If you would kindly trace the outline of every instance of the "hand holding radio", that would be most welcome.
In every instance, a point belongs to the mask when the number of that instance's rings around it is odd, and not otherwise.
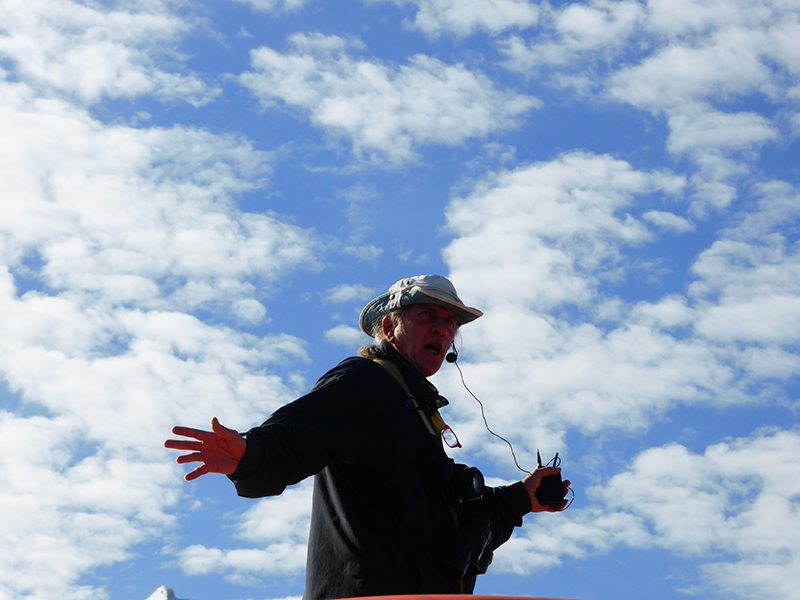
[[[570,490],[571,481],[567,480],[562,481],[560,465],[560,460],[557,453],[550,463],[554,466],[543,466],[537,450],[537,469],[525,476],[523,482],[531,500],[532,512],[558,512],[563,510],[568,506],[569,502],[566,497]]]

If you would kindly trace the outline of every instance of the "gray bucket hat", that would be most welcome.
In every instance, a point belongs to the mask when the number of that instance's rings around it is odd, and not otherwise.
[[[380,323],[383,316],[395,310],[416,304],[437,304],[450,310],[458,316],[459,326],[479,318],[483,314],[480,310],[464,305],[458,296],[455,287],[447,278],[439,275],[420,275],[399,280],[389,288],[387,292],[370,301],[362,310],[359,320],[362,331],[372,338],[375,334],[376,328]]]

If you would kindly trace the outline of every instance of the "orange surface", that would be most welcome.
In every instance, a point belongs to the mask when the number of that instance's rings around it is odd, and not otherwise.
[[[473,600],[564,600],[564,599],[522,596],[502,596],[486,595],[434,594],[420,594],[416,595],[405,595],[377,596],[339,599],[342,600],[464,600],[468,599]]]

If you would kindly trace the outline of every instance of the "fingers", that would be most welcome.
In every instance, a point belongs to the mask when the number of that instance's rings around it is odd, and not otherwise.
[[[187,481],[191,481],[210,472],[206,464],[202,464],[192,471],[186,474],[183,478]]]
[[[545,512],[560,512],[564,510],[569,503],[566,497],[559,506],[554,506],[550,505],[542,506],[542,510]]]
[[[164,442],[164,447],[171,449],[180,450],[189,450],[194,451],[201,450],[204,446],[203,442],[196,442],[190,441],[169,439]]]
[[[234,430],[230,429],[222,425],[217,418],[218,417],[213,417],[211,423],[213,432],[219,434],[239,434]]]
[[[569,493],[571,482],[570,480],[563,480],[563,491],[564,499],[562,503],[559,507],[555,508],[548,507],[546,510],[549,512],[559,512],[564,510],[568,506],[569,502],[568,498],[566,497]]]
[[[201,452],[196,452],[194,453],[188,454],[177,457],[176,462],[182,464],[193,462],[204,462],[205,460]]]
[[[236,431],[223,426],[215,416],[211,421],[212,431],[208,431],[189,427],[178,426],[172,427],[172,433],[176,435],[195,439],[167,439],[164,443],[165,448],[189,452],[176,458],[177,463],[182,464],[198,462],[202,463],[184,477],[185,481],[190,481],[208,473],[233,473],[245,452],[246,448],[246,439]]]
[[[203,430],[188,427],[176,426],[171,429],[173,434],[185,437],[191,437],[203,441],[213,438],[213,433]]]
[[[534,473],[539,475],[540,477],[544,477],[552,475],[557,475],[561,473],[561,467],[540,467],[535,470]]]
[[[194,438],[202,442],[208,442],[214,439],[216,435],[234,434],[239,435],[236,431],[223,426],[215,416],[211,421],[212,427],[212,431],[203,430],[189,427],[179,426],[174,426],[171,431],[175,435],[186,437]],[[178,440],[168,440],[170,445],[165,444],[166,447],[177,449],[187,449],[182,447],[177,446]]]

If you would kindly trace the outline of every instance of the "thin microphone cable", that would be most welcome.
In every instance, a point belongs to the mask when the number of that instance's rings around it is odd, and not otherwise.
[[[530,472],[519,465],[513,446],[510,441],[495,432],[489,427],[485,414],[484,406],[480,399],[470,390],[465,381],[463,373],[457,362],[453,362],[459,372],[462,384],[467,391],[479,404],[483,421],[486,428],[489,433],[506,443],[510,449],[514,463],[518,469],[524,473],[529,474]]]

